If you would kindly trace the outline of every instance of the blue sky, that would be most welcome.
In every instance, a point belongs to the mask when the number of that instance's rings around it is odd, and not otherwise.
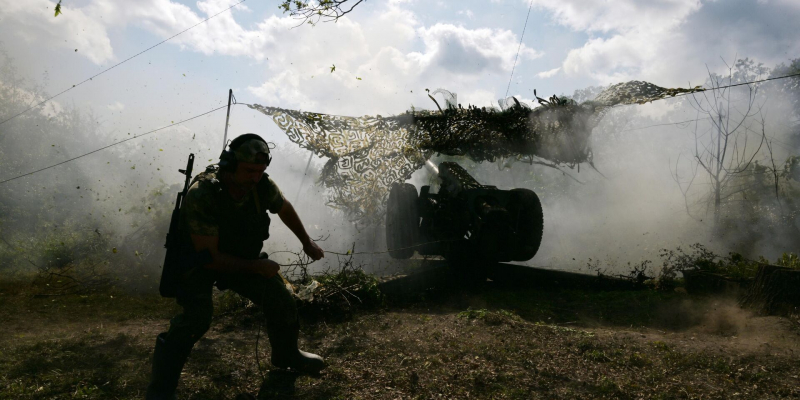
[[[93,110],[111,137],[119,138],[186,118],[223,104],[229,87],[242,102],[346,115],[395,114],[413,107],[434,108],[423,89],[444,88],[459,94],[459,101],[487,107],[505,94],[529,4],[532,8],[509,94],[530,101],[536,88],[540,95],[569,94],[580,88],[641,78],[668,87],[702,83],[708,69],[721,70],[724,60],[747,56],[771,65],[800,55],[800,43],[794,21],[800,20],[800,2],[793,0],[622,0],[611,2],[576,0],[477,0],[460,1],[368,0],[340,22],[292,28],[297,22],[279,12],[277,1],[249,0],[235,8],[59,97],[56,102]],[[105,0],[64,0],[63,15],[53,18],[54,0],[11,1],[0,0],[0,34],[3,50],[15,59],[24,77],[39,83],[47,72],[46,90],[53,94],[100,71],[235,3],[231,0],[182,1],[160,0],[123,1]],[[172,133],[183,136],[198,135],[203,146],[214,147],[219,137],[221,116],[189,123]],[[270,122],[244,108],[238,108],[232,126],[235,134],[244,131],[266,132],[280,139]]]

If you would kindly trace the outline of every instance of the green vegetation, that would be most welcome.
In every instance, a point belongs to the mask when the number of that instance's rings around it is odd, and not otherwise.
[[[318,378],[281,375],[279,371],[267,371],[264,392],[286,390],[301,398],[514,398],[679,398],[686,389],[694,397],[773,397],[799,395],[792,366],[797,360],[792,356],[763,355],[740,349],[688,347],[682,332],[691,332],[704,322],[704,311],[717,308],[711,299],[699,300],[678,292],[528,288],[516,289],[488,284],[479,291],[443,290],[434,298],[397,306],[366,302],[378,287],[370,276],[352,272],[312,277],[323,287],[350,287],[369,307],[353,306],[348,313],[321,316],[318,300],[302,303],[304,347],[325,356],[332,365]],[[0,329],[0,398],[38,399],[51,398],[139,398],[148,379],[153,338],[178,310],[173,301],[152,296],[136,296],[111,288],[84,295],[34,297],[31,286],[0,285],[0,317],[6,322]],[[269,359],[259,312],[239,296],[229,292],[215,294],[216,313],[209,333],[198,343],[183,376],[179,395],[200,399],[233,399],[238,392],[258,393],[262,380],[255,356],[255,337],[261,335],[260,360]]]
[[[689,246],[689,250],[685,251],[680,247],[674,250],[662,249],[661,254],[663,265],[657,282],[661,287],[672,288],[677,284],[677,273],[687,271],[698,271],[717,274],[733,279],[744,280],[755,278],[759,265],[770,264],[770,261],[760,256],[758,260],[750,260],[737,253],[731,253],[726,257],[714,253],[701,244],[697,243]],[[785,253],[773,264],[794,269],[800,269],[800,262],[797,255],[793,253]]]

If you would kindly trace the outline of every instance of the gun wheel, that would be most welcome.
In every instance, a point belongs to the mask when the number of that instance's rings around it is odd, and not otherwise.
[[[389,253],[393,258],[400,259],[408,259],[413,255],[415,250],[413,247],[417,242],[419,227],[418,195],[417,190],[413,185],[406,183],[394,183],[391,187],[387,204],[386,225],[386,236]]]
[[[539,198],[533,191],[526,189],[512,189],[509,207],[512,215],[517,220],[516,233],[516,242],[511,255],[512,261],[526,261],[534,257],[538,251],[540,246],[543,234],[543,211]]]

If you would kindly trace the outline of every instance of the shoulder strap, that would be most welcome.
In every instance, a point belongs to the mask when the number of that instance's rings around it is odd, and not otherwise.
[[[254,198],[255,205],[257,210],[258,215],[259,214],[263,211],[262,210],[260,206],[260,200],[258,194],[258,190],[259,186],[262,186],[262,182],[269,179],[269,175],[265,172],[264,175],[257,185],[254,186],[252,190]]]
[[[210,165],[206,167],[205,171],[196,175],[192,180],[190,186],[197,182],[201,180],[205,180],[209,181],[214,184],[216,184],[219,182],[217,177],[218,167],[215,165]]]
[[[254,186],[252,190],[254,202],[256,207],[257,213],[258,214],[262,213],[261,212],[260,201],[258,194],[257,186]]]

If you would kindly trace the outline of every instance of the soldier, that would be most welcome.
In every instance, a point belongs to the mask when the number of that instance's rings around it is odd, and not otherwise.
[[[216,285],[221,290],[230,289],[251,300],[263,310],[266,318],[266,328],[271,346],[271,361],[274,366],[312,373],[318,372],[327,366],[321,357],[298,349],[299,328],[295,301],[278,272],[280,266],[260,252],[264,241],[268,238],[270,219],[266,211],[276,214],[301,242],[305,253],[316,261],[324,256],[323,250],[310,239],[293,207],[265,171],[271,160],[269,147],[262,138],[254,134],[245,134],[234,139],[220,157],[219,167],[213,165],[195,177],[186,196],[180,215],[181,247],[198,252],[209,251],[212,262],[189,269],[183,276],[177,290],[176,300],[183,308],[183,312],[171,320],[169,331],[158,335],[154,351],[152,379],[147,391],[147,399],[172,399],[184,364],[193,346],[210,327],[213,309],[212,286]]]

